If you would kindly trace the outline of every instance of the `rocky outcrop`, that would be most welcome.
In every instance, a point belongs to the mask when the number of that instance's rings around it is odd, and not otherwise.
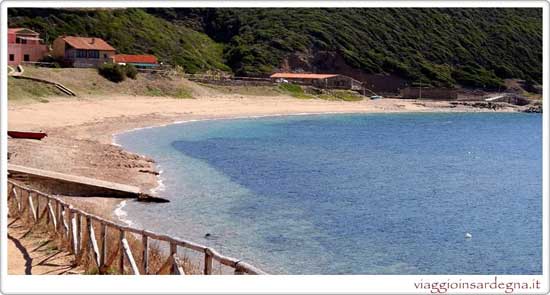
[[[471,107],[484,109],[499,110],[511,106],[510,104],[502,102],[497,102],[477,101],[454,101],[449,103],[453,106],[457,106],[459,105]]]
[[[523,112],[530,113],[541,113],[543,112],[543,108],[541,103],[537,103],[529,105],[524,109]]]

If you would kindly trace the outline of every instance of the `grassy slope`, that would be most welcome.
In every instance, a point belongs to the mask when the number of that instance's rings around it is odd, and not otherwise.
[[[99,75],[95,69],[74,69],[72,68],[60,69],[25,67],[25,75],[33,77],[42,78],[61,83],[70,89],[76,92],[78,96],[87,96],[106,97],[116,95],[129,95],[163,97],[184,98],[192,98],[195,85],[192,83],[176,75],[169,77],[150,76],[145,74],[138,74],[136,80],[128,79],[119,83],[112,82]],[[10,77],[8,84],[8,100],[15,101],[30,99],[39,100],[49,96],[66,96],[64,94],[46,84],[27,80],[18,80]]]
[[[72,35],[101,37],[115,47],[118,53],[139,54],[149,53],[158,56],[160,60],[166,63],[184,66],[185,71],[191,73],[213,69],[230,70],[222,61],[222,45],[214,42],[206,35],[182,26],[178,26],[162,19],[151,15],[139,9],[97,10],[99,11],[84,10],[34,9],[14,8],[9,11],[10,16],[9,25],[15,27],[28,27],[39,32],[46,42],[51,43],[57,36],[65,34]]]
[[[354,91],[346,90],[331,90],[327,91],[322,89],[318,89],[310,87],[303,87],[298,85],[292,84],[279,84],[275,89],[279,92],[296,98],[303,99],[320,99],[329,100],[352,101],[360,101],[364,99],[364,96],[361,95]]]
[[[29,80],[17,79],[9,76],[8,81],[8,97],[10,101],[16,101],[22,103],[37,102],[35,101],[46,103],[50,101],[46,97],[57,96],[65,96],[62,92],[52,85],[47,84]]]

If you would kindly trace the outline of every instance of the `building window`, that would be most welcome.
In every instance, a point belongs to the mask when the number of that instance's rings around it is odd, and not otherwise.
[[[105,58],[103,59],[107,59],[108,58],[108,54],[104,53],[103,57]]]
[[[99,51],[95,50],[88,50],[87,53],[87,57],[90,58],[99,58]]]
[[[25,54],[24,57],[24,61],[30,61],[30,56],[27,54]]]
[[[86,52],[86,50],[77,50],[76,53],[76,57],[79,58],[85,58],[87,57]]]
[[[15,58],[14,54],[9,54],[9,61],[14,61],[15,59]]]

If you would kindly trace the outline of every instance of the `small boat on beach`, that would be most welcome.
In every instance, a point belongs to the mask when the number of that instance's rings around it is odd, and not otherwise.
[[[12,138],[16,138],[33,139],[40,140],[45,137],[47,136],[47,134],[42,132],[33,132],[15,131],[8,131],[8,136],[10,136]]]

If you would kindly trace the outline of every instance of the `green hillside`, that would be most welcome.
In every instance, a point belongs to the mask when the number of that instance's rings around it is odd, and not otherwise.
[[[379,73],[392,74],[414,82],[422,81],[435,85],[451,86],[457,84],[465,86],[491,88],[500,87],[504,78],[518,78],[542,83],[542,10],[537,8],[480,8],[448,9],[430,8],[268,9],[251,8],[243,9],[176,9],[157,8],[144,10],[138,9],[89,11],[75,10],[54,13],[45,9],[9,9],[9,25],[30,27],[44,34],[48,40],[62,33],[101,36],[122,52],[133,53],[149,52],[157,55],[168,62],[182,65],[190,73],[214,68],[231,71],[239,75],[264,76],[276,70],[289,56],[298,54],[306,61],[305,70],[321,68],[327,65],[319,65],[319,54],[330,52],[342,58],[353,73]]]
[[[9,10],[9,27],[28,27],[40,33],[46,42],[50,43],[59,35],[93,36],[102,38],[115,47],[118,53],[139,54],[154,54],[162,61],[183,66],[185,71],[193,73],[213,69],[231,70],[222,62],[223,47],[204,34],[183,26],[176,25],[147,13],[141,9],[68,10],[52,9],[33,9],[15,8]]]

